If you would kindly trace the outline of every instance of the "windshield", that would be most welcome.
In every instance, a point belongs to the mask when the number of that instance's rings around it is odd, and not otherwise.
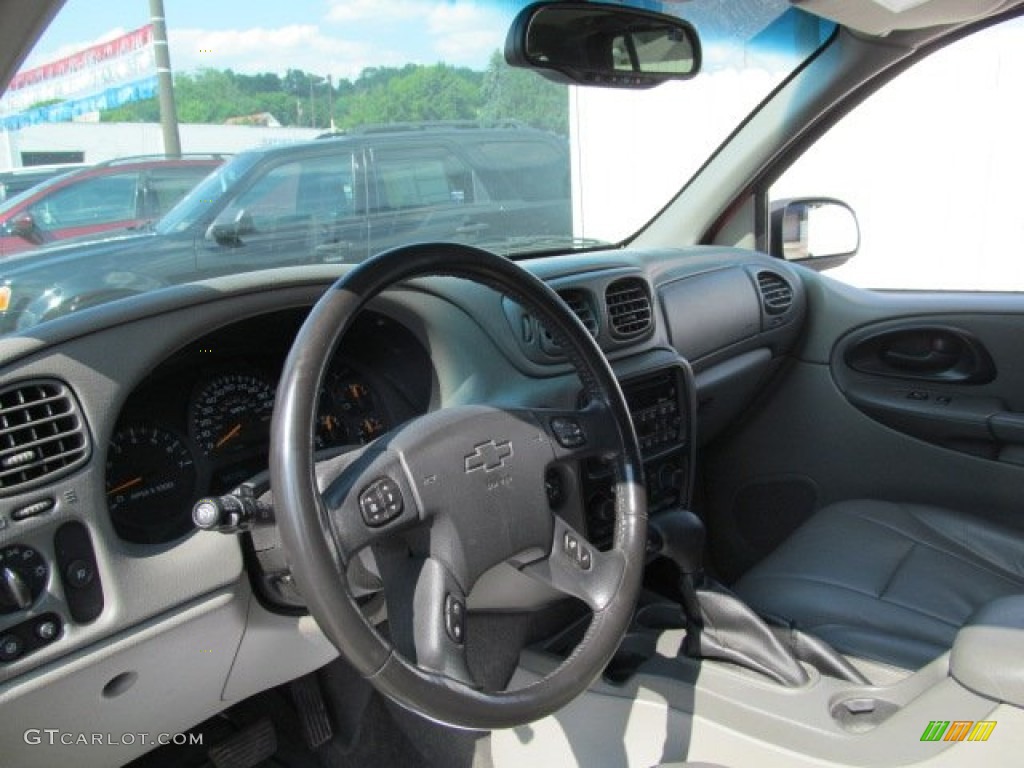
[[[72,171],[48,177],[9,198],[0,205],[0,218],[2,218],[12,210],[21,207],[24,201],[30,199],[35,196],[40,192],[58,185],[64,181],[65,177],[70,177],[78,171]]]
[[[154,288],[217,273],[312,263],[352,263],[403,243],[428,240],[465,242],[516,257],[622,244],[663,209],[744,117],[829,37],[831,25],[795,9],[785,0],[642,1],[645,8],[682,16],[694,24],[702,40],[704,69],[695,79],[642,91],[591,89],[551,82],[528,70],[509,68],[502,53],[508,27],[525,3],[506,0],[404,0],[387,4],[361,0],[295,0],[289,3],[167,1],[165,11],[175,114],[161,108],[155,27],[142,4],[68,0],[0,101],[0,125],[23,155],[46,140],[49,155],[78,152],[90,163],[125,155],[163,153],[174,135],[182,151],[237,154],[158,221],[153,236],[161,239],[161,259],[146,260],[134,252],[115,259],[101,234],[88,244],[51,244],[0,263],[0,281],[10,292],[3,330],[47,318],[34,310],[17,319],[15,309],[43,301],[51,307],[71,274],[100,269]],[[202,236],[209,245],[196,256],[195,241]],[[0,152],[0,167],[17,163]]]
[[[212,201],[220,200],[227,191],[233,189],[236,184],[255,163],[257,157],[247,154],[242,154],[229,161],[204,179],[195,187],[155,225],[156,232],[163,234],[186,231],[209,218]]]

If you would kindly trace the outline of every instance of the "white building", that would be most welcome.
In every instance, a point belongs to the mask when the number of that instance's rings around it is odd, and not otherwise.
[[[0,131],[0,170],[32,165],[69,162],[95,163],[119,157],[160,154],[164,152],[161,128],[158,123],[79,123],[35,124],[15,131]],[[182,153],[235,153],[253,147],[311,139],[322,133],[324,129],[236,125],[181,124],[179,128]]]

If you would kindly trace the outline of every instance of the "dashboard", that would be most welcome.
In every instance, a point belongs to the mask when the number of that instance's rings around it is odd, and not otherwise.
[[[226,536],[192,529],[191,506],[201,496],[227,492],[268,468],[270,420],[278,378],[297,331],[313,304],[346,267],[335,265],[254,272],[185,285],[75,313],[21,336],[0,337],[0,426],[53,431],[30,456],[14,429],[0,452],[0,704],[10,716],[0,724],[0,743],[15,744],[37,716],[55,708],[89,717],[87,731],[168,731],[187,728],[238,700],[317,669],[337,654],[302,608],[301,597],[282,589],[288,560],[272,533]],[[604,350],[623,386],[643,450],[651,511],[687,503],[694,490],[700,448],[744,411],[795,347],[807,306],[798,272],[785,263],[749,251],[698,247],[684,250],[606,252],[532,260],[525,265],[559,293]],[[580,381],[543,327],[510,300],[481,285],[441,277],[412,281],[375,298],[340,341],[321,384],[313,449],[329,452],[361,445],[431,410],[473,402],[512,407],[569,409],[580,407]],[[549,504],[598,548],[610,541],[610,478],[597,463],[549,480]],[[548,589],[507,565],[486,574],[467,597],[470,610],[530,610],[552,604]],[[59,755],[44,751],[17,755],[28,765],[52,765]],[[80,765],[104,765],[108,753],[98,749],[89,762]],[[373,580],[349,570],[349,582]]]

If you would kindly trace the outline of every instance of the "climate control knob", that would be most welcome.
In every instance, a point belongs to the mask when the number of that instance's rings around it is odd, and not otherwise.
[[[48,567],[40,552],[30,547],[19,545],[11,545],[0,550],[0,614],[11,613],[29,608],[45,589],[48,575]]]

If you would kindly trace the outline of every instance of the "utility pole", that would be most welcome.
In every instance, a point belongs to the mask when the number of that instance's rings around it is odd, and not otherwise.
[[[310,75],[308,76],[309,86],[310,112],[310,128],[316,128],[316,120],[314,96],[314,77]]]
[[[327,75],[328,118],[329,123],[328,126],[329,130],[333,132],[336,128],[334,119],[333,104],[333,84],[331,75]]]
[[[173,157],[180,157],[181,148],[173,89],[173,84],[163,4],[163,0],[149,0],[150,13],[154,39],[154,53],[157,72],[160,116],[165,155]]]

